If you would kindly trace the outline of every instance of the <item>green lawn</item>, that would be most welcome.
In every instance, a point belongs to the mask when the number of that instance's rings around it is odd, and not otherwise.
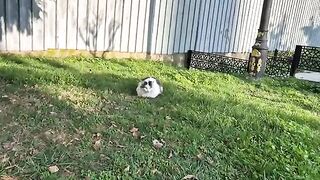
[[[204,179],[320,179],[320,85],[292,79],[275,79],[265,78],[261,81],[252,81],[240,76],[180,69],[158,62],[130,60],[112,60],[77,58],[59,59],[32,58],[13,56],[0,56],[0,176],[7,175],[24,179],[66,179],[76,179],[88,177],[92,179],[180,179],[189,174]],[[164,83],[164,94],[156,99],[144,99],[134,96],[138,80],[151,75],[159,78]],[[165,145],[159,149],[154,148],[152,143],[154,139],[163,139]],[[134,136],[130,131],[134,127],[138,128],[141,138]],[[60,170],[55,173],[49,172],[48,167],[56,165]]]

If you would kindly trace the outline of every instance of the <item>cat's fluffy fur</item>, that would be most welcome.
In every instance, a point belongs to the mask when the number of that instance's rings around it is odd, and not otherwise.
[[[163,88],[159,80],[153,77],[147,77],[138,83],[138,85],[136,89],[137,95],[140,97],[152,98],[156,98],[158,95],[162,94],[163,90]]]

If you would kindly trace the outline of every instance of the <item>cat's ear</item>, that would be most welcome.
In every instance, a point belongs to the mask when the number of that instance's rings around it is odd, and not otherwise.
[[[161,86],[161,84],[160,80],[156,79],[157,84],[160,86]]]
[[[147,77],[143,79],[141,80],[144,81],[150,78],[151,77]]]

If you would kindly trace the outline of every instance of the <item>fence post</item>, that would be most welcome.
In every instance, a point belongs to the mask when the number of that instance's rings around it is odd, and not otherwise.
[[[276,49],[275,49],[273,57],[273,60],[276,61],[277,59],[278,54],[278,50]]]
[[[190,69],[191,59],[192,53],[193,51],[192,50],[188,50],[186,57],[186,64],[188,69]]]
[[[293,60],[291,65],[290,76],[294,76],[294,75],[296,72],[298,68],[300,61],[302,49],[302,46],[301,45],[297,45],[295,49],[295,54],[294,52]]]

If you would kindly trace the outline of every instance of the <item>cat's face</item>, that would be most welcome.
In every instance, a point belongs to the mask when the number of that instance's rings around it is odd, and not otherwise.
[[[140,87],[143,89],[145,90],[143,91],[150,92],[153,86],[153,82],[154,84],[153,80],[147,79],[145,80],[144,80]]]

